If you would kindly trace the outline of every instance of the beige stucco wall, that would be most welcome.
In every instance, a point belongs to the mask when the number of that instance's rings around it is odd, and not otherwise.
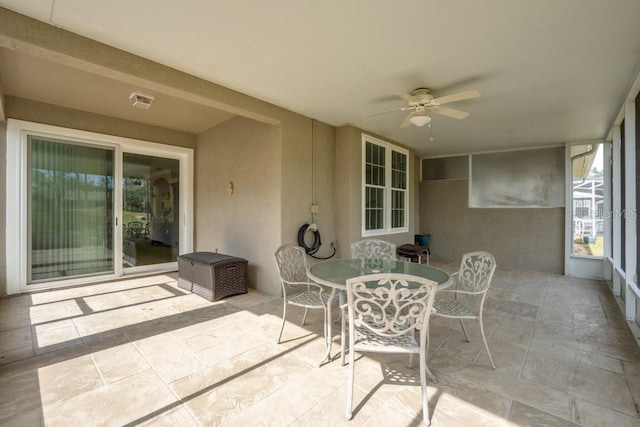
[[[313,219],[318,226],[322,242],[322,246],[315,255],[319,257],[325,257],[332,254],[331,243],[337,244],[336,226],[335,222],[336,204],[335,191],[336,187],[335,174],[336,152],[335,134],[336,128],[316,121],[313,125],[314,138],[313,143],[313,156],[311,168],[314,170],[313,183],[315,200],[312,201],[319,207],[319,213],[312,217],[310,213],[310,207],[305,214],[309,223]],[[311,242],[311,235],[308,240]]]
[[[254,231],[265,242],[255,259],[259,260],[254,273],[257,287],[278,293],[271,284],[277,279],[272,268],[272,254],[280,243],[296,243],[297,231],[301,225],[312,220],[310,210],[314,192],[321,210],[316,219],[326,246],[321,252],[328,254],[331,242],[336,240],[334,217],[334,180],[335,139],[334,128],[230,89],[24,16],[0,7],[0,46],[137,86],[162,94],[220,109],[241,116],[199,136],[169,132],[137,123],[108,118],[83,111],[68,109],[14,97],[8,104],[14,118],[170,144],[202,148],[203,141],[220,133],[229,135],[240,141],[238,135],[246,135],[248,141],[254,141],[253,136],[241,130],[240,123],[259,130],[261,136],[268,134],[269,145],[275,140],[275,151],[263,152],[273,161],[273,165],[266,164],[263,158],[259,160],[249,149],[237,157],[224,157],[218,161],[241,164],[242,157],[249,156],[251,160],[245,170],[252,179],[258,179],[264,167],[269,174],[276,173],[274,188],[279,188],[279,194],[265,201],[274,217],[258,215],[262,206],[247,200],[243,203],[256,212],[256,221],[266,221],[274,226]],[[202,167],[198,167],[195,178],[199,189],[207,180],[205,175],[216,171],[202,172]],[[199,205],[196,210],[196,227],[207,227],[198,215],[206,215],[206,209]],[[226,243],[231,250],[242,246],[242,236],[232,243]],[[197,247],[208,247],[208,242],[197,236]],[[266,179],[258,183],[262,188],[271,189]],[[270,278],[261,279],[262,271],[273,273]],[[231,205],[224,215],[230,217],[234,212]],[[251,121],[261,122],[265,127],[259,127]],[[264,146],[252,147],[261,153]],[[229,153],[233,154],[232,146],[225,146]],[[198,163],[199,150],[196,148],[195,157]],[[276,203],[279,207],[275,210],[271,203]],[[245,186],[241,182],[239,192]]]
[[[280,131],[279,126],[265,124],[237,116],[199,135],[196,149],[195,200],[195,250],[200,251],[214,251],[244,258],[249,261],[249,285],[267,293],[277,294],[280,290],[272,254],[280,243],[280,204],[281,194]],[[227,189],[229,182],[233,182],[233,195],[228,195]]]
[[[282,172],[281,177],[282,193],[281,204],[282,220],[281,239],[283,243],[296,243],[296,234],[299,227],[304,223],[310,221],[310,207],[312,203],[312,146],[311,142],[312,136],[312,123],[308,118],[290,113],[287,118],[287,126],[282,126]]]
[[[324,242],[317,256],[330,255],[330,243],[335,240],[334,223],[334,183],[335,139],[333,127],[301,117],[299,125],[300,140],[293,146],[285,147],[281,142],[281,126],[270,125],[237,116],[199,135],[196,150],[195,209],[195,248],[199,251],[216,251],[249,259],[249,285],[267,293],[279,295],[280,285],[272,255],[282,243],[297,243],[297,231],[301,225],[312,221],[310,210],[313,194],[320,211],[315,220]],[[234,183],[234,194],[229,196],[226,189],[229,182]]]
[[[490,251],[495,257],[499,268],[524,271],[535,271],[564,274],[564,208],[533,209],[525,208],[504,209],[496,208],[490,209],[468,208],[468,180],[446,180],[444,181],[428,181],[420,183],[420,232],[431,234],[432,258],[457,262],[465,252],[480,250]]]
[[[338,238],[338,257],[350,257],[350,244],[362,239],[362,135],[363,131],[350,125],[336,129],[336,164],[335,179],[337,184],[336,193],[336,204],[339,208],[336,212],[336,227]],[[374,237],[400,245],[406,243],[413,243],[415,233],[418,228],[420,219],[418,213],[419,203],[419,164],[418,160],[411,150],[409,150],[409,168],[411,178],[409,192],[409,231],[405,233],[383,235]],[[402,147],[402,145],[374,134],[363,132],[374,137]]]
[[[105,134],[190,148],[194,148],[196,144],[196,136],[193,134],[116,118],[83,111],[11,96],[6,96],[7,117],[16,119]]]

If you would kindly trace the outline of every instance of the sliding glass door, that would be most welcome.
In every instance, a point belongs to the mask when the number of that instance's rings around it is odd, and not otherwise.
[[[179,160],[170,158],[128,153],[123,153],[122,199],[123,203],[122,219],[123,268],[130,269],[137,267],[176,262],[179,249],[180,234],[179,219],[180,169]]]
[[[6,261],[7,294],[13,294],[37,289],[90,283],[132,274],[176,270],[177,254],[193,252],[193,149],[10,119],[7,123],[7,162],[6,215],[15,225],[6,229]]]
[[[113,211],[114,201],[114,149],[103,148],[45,138],[28,137],[29,178],[28,197],[28,215],[29,221],[28,252],[29,258],[28,267],[29,283],[35,283],[62,278],[114,273]]]
[[[111,149],[40,138],[29,138],[30,175],[29,196],[30,240],[30,284],[61,278],[115,273],[114,254],[114,174],[115,152]],[[122,269],[135,271],[139,267],[176,262],[179,249],[179,160],[129,153],[122,153],[121,201]]]

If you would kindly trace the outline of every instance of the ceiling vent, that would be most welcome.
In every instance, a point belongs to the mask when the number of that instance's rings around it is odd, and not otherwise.
[[[154,96],[146,94],[139,92],[131,92],[129,98],[131,101],[133,106],[146,109],[150,107],[153,100],[155,99]]]

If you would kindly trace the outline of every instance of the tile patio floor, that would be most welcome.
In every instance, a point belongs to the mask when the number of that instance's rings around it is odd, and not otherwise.
[[[400,426],[421,424],[420,391],[417,370],[406,368],[406,357],[361,357],[356,363],[355,419],[344,421],[347,370],[337,360],[318,368],[324,348],[320,312],[311,313],[306,327],[290,323],[285,327],[284,344],[276,344],[282,301],[255,291],[213,303],[177,288],[174,273],[36,293],[0,299],[0,424],[11,426],[93,426],[101,425],[206,426],[290,425],[305,426]],[[432,321],[430,365],[440,383],[428,385],[433,426],[503,425],[508,426],[640,426],[640,351],[605,283],[544,274],[497,271],[484,315],[489,342],[498,370],[491,370],[476,326],[469,326],[472,343],[465,343],[458,322],[439,319]],[[301,321],[299,310],[291,319]],[[452,272],[451,265],[439,265]]]

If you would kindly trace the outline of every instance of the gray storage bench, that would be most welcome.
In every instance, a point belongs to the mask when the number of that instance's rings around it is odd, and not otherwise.
[[[248,260],[240,258],[211,252],[195,252],[178,256],[178,286],[197,294],[210,301],[215,301],[228,296],[247,293],[247,274]]]

